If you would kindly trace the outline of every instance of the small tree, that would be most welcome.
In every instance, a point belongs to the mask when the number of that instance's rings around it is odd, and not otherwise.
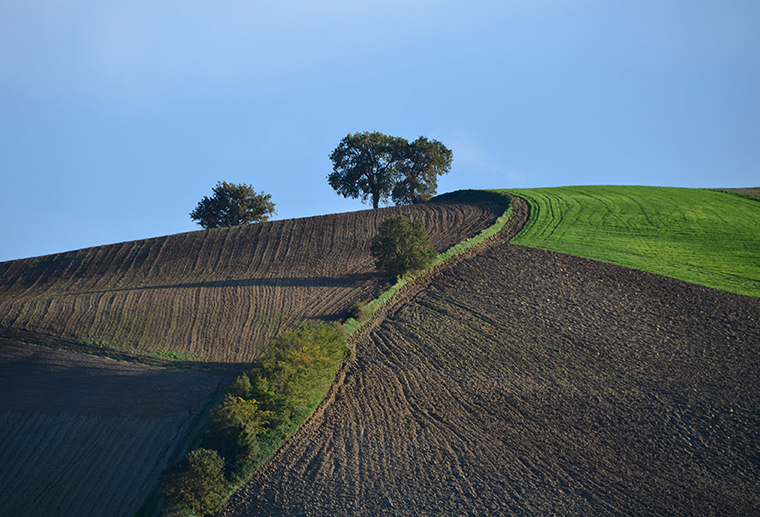
[[[331,383],[347,351],[345,337],[340,327],[334,324],[322,324],[320,325],[301,325],[282,332],[272,339],[270,355],[262,362],[264,371],[271,387],[281,398],[280,405],[296,412],[302,412],[315,405]]]
[[[359,322],[364,322],[370,318],[371,314],[370,310],[366,303],[360,301],[356,301],[351,307],[349,311],[350,316],[354,319]]]
[[[226,481],[224,474],[224,460],[213,450],[200,448],[189,453],[184,461],[165,474],[163,480],[163,493],[174,505],[183,505],[189,507],[200,517],[213,513],[222,503],[225,495]]]
[[[270,215],[276,214],[275,207],[270,195],[263,192],[257,194],[251,185],[243,184],[235,184],[219,181],[213,189],[214,195],[210,198],[205,196],[190,214],[191,219],[195,221],[205,229],[216,228],[254,223],[268,220]]]
[[[230,446],[236,445],[235,455],[250,459],[258,452],[258,444],[257,437],[266,431],[266,426],[273,415],[271,411],[264,411],[259,408],[258,402],[254,399],[246,399],[240,396],[236,396],[228,393],[225,397],[223,403],[215,408],[211,416],[212,424],[211,432]],[[239,388],[239,383],[236,381],[235,390]],[[250,381],[248,381],[248,390],[250,393]],[[249,380],[244,374],[241,378]]]
[[[410,271],[420,270],[429,266],[437,254],[431,247],[431,239],[421,221],[412,221],[406,216],[397,216],[385,220],[380,224],[378,234],[372,241],[370,248],[372,254],[376,261],[376,267],[396,277],[400,277]]]

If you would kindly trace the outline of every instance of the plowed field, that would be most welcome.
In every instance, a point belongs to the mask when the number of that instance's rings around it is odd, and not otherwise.
[[[429,287],[389,312],[388,318],[357,343],[357,357],[347,364],[327,404],[226,507],[222,515],[354,516],[489,515],[760,515],[760,299],[726,293],[634,270],[537,249],[498,244],[445,270]]]
[[[81,250],[44,257],[0,263],[0,328],[21,329],[134,353],[223,362],[251,362],[261,354],[267,338],[292,325],[315,318],[333,319],[343,316],[355,301],[372,299],[390,280],[375,272],[368,245],[381,220],[400,213],[423,221],[433,238],[433,245],[440,252],[491,225],[504,209],[491,203],[447,202],[270,222],[215,231],[202,231]]]
[[[724,190],[729,192],[733,192],[757,198],[760,198],[760,187],[753,187],[749,188],[736,188],[716,189],[719,190]]]
[[[194,416],[221,384],[220,378],[209,374],[162,369],[0,339],[0,502],[0,516],[86,516],[101,517],[134,515],[151,492],[157,489],[159,477],[170,458],[182,444]]]

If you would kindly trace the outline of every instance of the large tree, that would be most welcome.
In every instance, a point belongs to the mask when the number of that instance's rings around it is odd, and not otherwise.
[[[429,140],[422,136],[404,148],[403,158],[397,168],[397,179],[392,192],[393,201],[397,204],[412,204],[424,202],[433,197],[437,191],[437,177],[450,171],[453,157],[453,153],[440,142],[436,140]]]
[[[403,138],[393,137],[377,132],[364,132],[362,133],[348,134],[331,154],[330,158],[333,163],[333,172],[327,176],[330,185],[340,194],[348,198],[360,198],[364,203],[370,198],[374,209],[379,207],[380,202],[385,202],[390,196],[396,177],[396,170],[403,148],[408,144]]]
[[[437,188],[437,176],[448,173],[451,165],[452,153],[440,142],[421,137],[411,144],[404,138],[390,136],[377,132],[365,132],[346,135],[330,156],[334,170],[328,177],[329,184],[341,195],[348,198],[361,198],[362,202],[371,200],[373,208],[378,208],[381,202],[386,202],[392,197],[394,202],[401,204],[409,204],[425,201],[434,195]]]
[[[270,215],[276,214],[275,207],[270,195],[263,192],[257,194],[251,185],[243,184],[235,184],[219,181],[213,189],[214,195],[210,197],[204,196],[195,209],[190,213],[190,217],[205,229],[216,228],[254,223],[268,220]]]

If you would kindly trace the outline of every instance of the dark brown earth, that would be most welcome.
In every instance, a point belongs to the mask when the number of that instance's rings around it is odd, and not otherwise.
[[[357,343],[357,356],[345,366],[325,405],[250,483],[230,501],[220,515],[356,516],[397,515],[760,515],[760,299],[735,295],[620,267],[536,249],[498,244],[443,271],[428,288],[388,312],[388,318]]]
[[[177,456],[200,409],[208,404],[221,383],[221,378],[206,373],[171,370],[0,339],[0,500],[0,516],[91,516],[96,517],[133,516],[158,485],[159,477],[171,459]]]
[[[477,200],[457,200],[455,193],[449,201],[262,223],[254,225],[188,233],[86,249],[42,257],[0,263],[0,336],[22,331],[35,340],[48,336],[113,349],[125,354],[228,363],[243,363],[256,360],[263,352],[270,337],[301,322],[343,319],[354,302],[371,300],[390,285],[390,278],[377,272],[368,246],[382,220],[400,214],[423,222],[430,233],[435,249],[441,252],[489,227],[504,210],[503,204]]]
[[[732,188],[718,189],[721,190],[725,190],[725,191],[737,193],[757,198],[760,198],[760,187],[753,187],[749,188]]]
[[[343,318],[354,301],[371,299],[390,284],[390,278],[375,271],[368,243],[382,220],[398,214],[424,221],[437,250],[442,251],[490,226],[505,208],[501,202],[456,199],[452,201],[280,221],[214,231],[195,232],[87,249],[43,257],[0,263],[0,516],[73,515],[132,516],[158,487],[159,475],[184,446],[190,429],[216,389],[239,373],[239,364],[259,357],[269,336],[303,321]],[[134,361],[192,369],[197,371],[158,368]],[[109,355],[104,357],[75,353],[71,350]]]

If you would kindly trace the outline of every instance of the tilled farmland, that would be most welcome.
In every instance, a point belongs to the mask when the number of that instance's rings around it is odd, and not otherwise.
[[[222,384],[221,377],[205,373],[169,370],[0,339],[0,502],[0,515],[29,517],[62,515],[104,517],[134,515],[158,484],[159,477],[171,459],[179,453],[195,416]]]
[[[324,407],[222,511],[223,516],[430,515],[758,515],[760,503],[760,301],[620,267],[531,248],[498,244],[441,272],[427,288],[390,311],[386,319],[357,343],[357,356],[345,366]]]
[[[282,329],[304,321],[345,318],[348,308],[358,300],[368,301],[389,285],[391,280],[375,271],[368,244],[382,219],[401,214],[423,221],[433,239],[433,246],[440,251],[474,235],[494,222],[504,209],[498,205],[481,202],[447,202],[270,222],[215,231],[202,231],[99,247],[0,264],[0,328],[33,332],[130,353],[160,355],[185,359],[236,363],[252,361],[261,355],[267,339]]]

